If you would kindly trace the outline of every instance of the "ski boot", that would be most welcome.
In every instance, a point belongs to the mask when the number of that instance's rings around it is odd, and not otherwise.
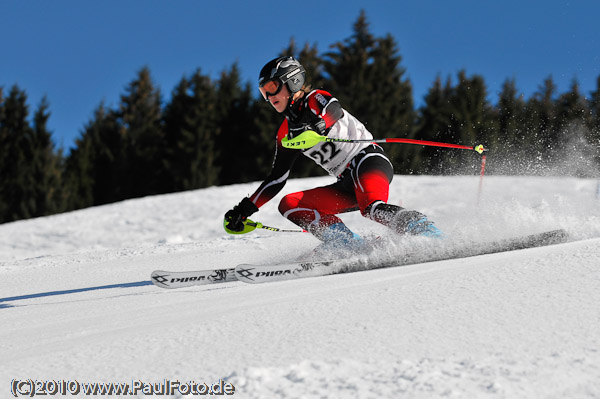
[[[433,238],[443,238],[444,236],[443,232],[434,225],[432,221],[428,220],[425,215],[417,211],[401,211],[397,217],[396,231],[402,234],[417,236],[421,236]]]
[[[407,210],[398,206],[380,202],[374,204],[366,210],[366,214],[372,219],[387,226],[400,235],[405,235],[422,236],[436,238],[443,238],[444,234],[423,214],[414,210]]]
[[[345,257],[368,250],[369,246],[365,240],[357,234],[352,232],[344,223],[336,223],[321,229],[318,234],[315,234],[322,242],[308,254],[302,257],[305,260]]]

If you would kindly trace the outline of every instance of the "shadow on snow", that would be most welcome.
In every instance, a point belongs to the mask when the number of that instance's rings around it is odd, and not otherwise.
[[[3,302],[10,302],[29,299],[70,294],[91,291],[107,289],[122,288],[139,287],[143,286],[152,285],[152,281],[137,281],[139,282],[124,283],[90,287],[76,289],[55,291],[45,292],[41,293],[24,295],[20,296],[16,296],[4,298],[0,298],[0,309],[12,307],[11,305],[7,304],[3,304]]]

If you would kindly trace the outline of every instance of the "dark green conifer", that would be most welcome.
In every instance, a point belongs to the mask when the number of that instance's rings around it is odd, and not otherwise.
[[[217,161],[219,150],[216,141],[219,127],[217,122],[216,107],[216,93],[214,85],[210,78],[197,70],[189,79],[183,78],[173,92],[172,98],[165,111],[166,154],[165,165],[167,176],[166,188],[170,191],[176,191],[194,189],[209,186],[218,183],[218,175],[221,165]]]
[[[354,25],[352,36],[342,42],[335,43],[331,48],[335,49],[325,54],[325,72],[332,87],[332,92],[340,101],[345,109],[362,121],[375,137],[413,137],[414,133],[415,115],[412,97],[412,87],[408,79],[404,79],[405,70],[400,65],[402,58],[398,53],[397,46],[392,36],[388,35],[382,38],[377,38],[370,33],[365,11],[362,11]],[[386,148],[388,153],[401,172],[407,168],[407,160],[400,156],[402,149],[398,146]]]
[[[162,124],[162,112],[160,91],[154,85],[148,68],[144,67],[139,72],[137,78],[128,85],[125,94],[121,96],[120,108],[118,113],[122,130],[126,143],[127,165],[125,171],[129,181],[125,186],[128,193],[127,197],[137,197],[165,192],[164,188],[159,186],[164,180],[163,174],[164,172],[163,161],[165,157],[164,152],[164,132]]]

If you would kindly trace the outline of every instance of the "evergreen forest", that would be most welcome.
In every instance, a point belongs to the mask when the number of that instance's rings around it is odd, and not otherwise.
[[[43,99],[31,114],[25,89],[15,86],[8,88],[0,87],[0,223],[47,215],[139,197],[264,179],[270,170],[274,153],[276,131],[283,119],[258,94],[254,82],[242,82],[239,66],[234,63],[215,79],[203,74],[200,68],[173,87],[168,102],[153,81],[150,69],[144,66],[126,86],[116,107],[100,103],[67,154],[53,144],[47,123],[51,115],[50,99]],[[455,76],[439,77],[431,84],[421,106],[416,107],[397,42],[392,36],[376,37],[370,31],[366,15],[362,11],[354,23],[351,36],[320,51],[313,45],[297,46],[293,39],[280,55],[294,55],[305,66],[311,87],[327,89],[340,101],[343,107],[363,122],[376,138],[397,137],[470,145],[483,144],[488,150],[488,174],[533,174],[556,173],[584,177],[598,177],[600,161],[600,75],[594,92],[581,93],[577,81],[573,81],[568,92],[559,93],[550,75],[530,98],[523,98],[514,80],[505,80],[496,102],[491,104],[483,76],[459,71]],[[481,159],[476,152],[411,145],[386,145],[386,151],[393,161],[396,174],[477,174]],[[307,160],[298,160],[291,177],[323,176],[324,171]]]

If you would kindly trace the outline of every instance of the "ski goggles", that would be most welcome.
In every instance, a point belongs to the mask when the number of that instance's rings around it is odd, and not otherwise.
[[[275,80],[270,80],[260,85],[259,86],[259,90],[265,101],[268,101],[268,97],[277,95],[281,90],[284,84],[278,79],[273,79]]]

